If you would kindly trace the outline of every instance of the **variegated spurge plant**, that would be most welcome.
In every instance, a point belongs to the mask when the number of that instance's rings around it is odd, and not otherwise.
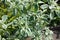
[[[52,36],[53,32],[50,30],[49,29],[50,26],[55,26],[59,24],[60,20],[60,7],[57,3],[57,0],[0,0],[0,40],[25,40],[30,37],[31,39],[32,40],[52,40]]]

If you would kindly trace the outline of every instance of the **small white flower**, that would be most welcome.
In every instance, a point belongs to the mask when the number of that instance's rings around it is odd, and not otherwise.
[[[50,30],[50,34],[53,34],[52,30],[51,32]]]
[[[48,35],[47,31],[45,34],[46,35]]]

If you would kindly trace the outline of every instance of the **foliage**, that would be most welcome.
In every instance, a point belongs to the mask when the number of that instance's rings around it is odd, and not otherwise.
[[[0,0],[0,33],[1,37],[0,35],[1,38],[0,39],[3,40],[24,40],[29,37],[33,39],[31,40],[43,40],[41,39],[47,40],[51,40],[52,38],[52,31],[49,30],[49,26],[47,25],[53,26],[57,26],[55,25],[59,24],[60,20],[60,8],[56,2],[55,0],[41,0],[43,1],[39,0]]]

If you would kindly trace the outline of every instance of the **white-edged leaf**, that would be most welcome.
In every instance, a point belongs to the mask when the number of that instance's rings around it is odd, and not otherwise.
[[[40,9],[45,9],[49,7],[47,6],[49,5],[45,4],[40,6],[42,8]]]
[[[20,40],[16,38],[15,40]]]
[[[7,40],[4,38],[2,38],[2,40]]]
[[[6,21],[8,16],[7,15],[3,15],[2,17],[2,21],[5,22]]]
[[[50,13],[50,19],[52,20],[54,16],[53,13]]]
[[[38,3],[45,3],[43,1],[39,1]]]
[[[0,20],[0,23],[2,23],[2,20]]]
[[[7,27],[6,23],[5,25],[4,23],[2,26],[3,29],[6,29]]]
[[[0,19],[0,24],[4,24],[5,23],[1,20]]]
[[[1,40],[1,34],[0,36],[0,40]]]
[[[9,2],[11,2],[11,0],[6,0]]]

